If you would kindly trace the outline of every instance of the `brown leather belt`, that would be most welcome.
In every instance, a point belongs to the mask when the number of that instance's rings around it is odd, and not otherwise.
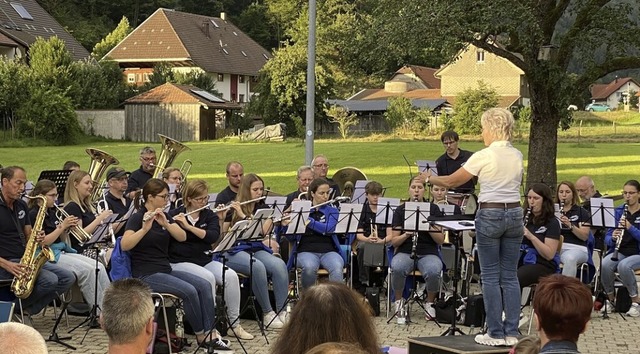
[[[505,209],[515,208],[520,206],[520,202],[506,203],[486,202],[481,202],[483,203],[479,203],[479,209],[485,209],[489,208],[498,209]]]

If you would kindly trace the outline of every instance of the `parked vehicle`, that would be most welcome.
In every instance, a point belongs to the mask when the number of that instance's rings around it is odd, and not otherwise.
[[[606,104],[602,103],[590,103],[585,107],[585,111],[594,112],[610,112],[611,108]]]
[[[568,106],[567,110],[572,111],[577,111],[578,109],[577,105],[574,105],[572,104]]]

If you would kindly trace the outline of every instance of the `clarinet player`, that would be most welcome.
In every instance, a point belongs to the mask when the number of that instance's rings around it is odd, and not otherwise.
[[[640,206],[639,202],[640,183],[636,180],[629,180],[624,184],[622,193],[624,198],[625,204],[615,208],[615,220],[618,228],[609,228],[604,239],[609,251],[602,261],[601,274],[603,287],[608,296],[606,308],[612,309],[611,305],[614,300],[614,282],[616,269],[623,285],[627,288],[632,304],[626,315],[632,317],[640,317],[640,299],[634,271],[640,268]]]

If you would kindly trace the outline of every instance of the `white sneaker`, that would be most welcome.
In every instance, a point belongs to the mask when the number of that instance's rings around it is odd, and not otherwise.
[[[512,347],[516,345],[518,342],[518,337],[508,336],[505,338],[505,342],[506,346]]]
[[[607,313],[613,313],[615,308],[614,305],[610,300],[606,300],[606,302],[602,307],[600,310],[600,313],[604,313],[606,308]]]
[[[250,340],[254,339],[254,336],[242,328],[243,327],[239,325],[234,328],[227,331],[227,335],[230,336],[236,337],[243,340]]]
[[[284,324],[286,324],[288,321],[288,315],[286,311],[281,311],[278,315],[279,320]]]
[[[506,344],[505,339],[501,338],[493,338],[487,333],[485,334],[480,334],[476,335],[475,340],[476,343],[489,346],[505,346]]]
[[[640,304],[633,302],[630,308],[626,314],[627,316],[632,317],[639,317],[640,315]]]
[[[426,320],[434,320],[436,317],[436,311],[434,307],[432,302],[426,302],[425,304],[426,314],[427,312]]]
[[[271,312],[264,314],[263,320],[264,324],[265,327],[271,329],[280,329],[284,327],[284,325],[274,311],[271,311]]]
[[[395,310],[396,320],[397,324],[401,324],[402,325],[406,324],[406,309],[405,304],[403,299],[402,299],[395,301]]]
[[[518,327],[519,328],[523,326],[529,322],[529,320],[528,316],[524,315],[523,311],[522,313],[521,311],[520,316]]]

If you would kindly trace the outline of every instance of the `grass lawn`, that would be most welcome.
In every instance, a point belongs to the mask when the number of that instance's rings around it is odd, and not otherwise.
[[[265,184],[277,193],[286,194],[296,189],[295,176],[296,169],[304,163],[304,147],[298,140],[281,143],[258,143],[212,142],[186,143],[192,149],[183,153],[176,158],[178,167],[186,158],[194,161],[189,178],[203,178],[209,182],[213,193],[226,187],[225,166],[229,160],[239,160],[245,165],[245,173],[257,173],[265,180]],[[371,141],[367,139],[347,140],[317,140],[315,146],[315,154],[324,153],[330,160],[330,176],[339,168],[349,166],[357,167],[365,173],[369,179],[377,180],[387,187],[386,197],[405,197],[409,174],[409,168],[402,157],[403,153],[411,163],[421,159],[434,160],[444,152],[443,148],[439,141],[398,140],[380,141]],[[623,182],[630,179],[639,179],[640,144],[635,137],[636,142],[614,143],[560,143],[558,147],[558,181],[565,180],[574,181],[583,174],[591,175],[602,193],[620,194]],[[129,171],[138,168],[138,150],[147,144],[127,142],[96,142],[81,146],[0,148],[0,164],[6,166],[16,164],[26,168],[29,179],[36,180],[41,170],[60,169],[65,161],[74,160],[80,163],[83,169],[87,169],[90,161],[84,150],[89,147],[105,150],[120,160],[120,165]],[[464,141],[459,145],[463,149],[476,151],[484,147],[480,142]],[[527,157],[528,144],[516,143],[516,147]],[[152,147],[159,149],[159,143],[153,143]],[[412,166],[412,170],[415,174],[418,167]]]

